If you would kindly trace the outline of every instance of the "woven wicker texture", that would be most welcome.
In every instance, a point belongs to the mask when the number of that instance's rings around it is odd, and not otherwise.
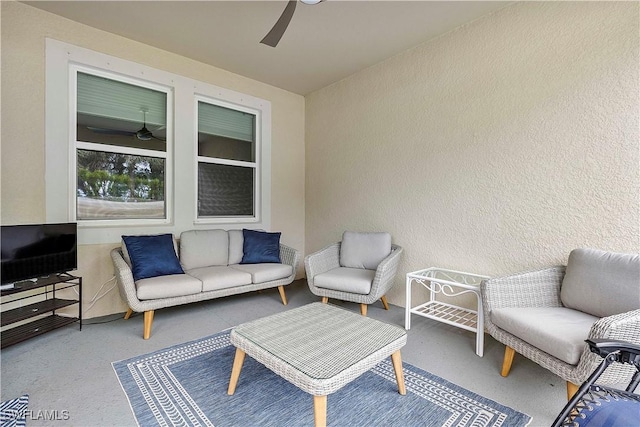
[[[233,329],[231,333],[231,342],[252,357],[276,373],[310,394],[317,395],[326,395],[334,392],[350,382],[405,345],[406,341],[406,331],[402,328],[362,316],[328,304],[315,303],[243,324]]]
[[[577,365],[570,365],[544,352],[496,326],[491,320],[491,313],[493,309],[505,307],[555,307],[562,306],[560,299],[560,290],[566,266],[558,266],[550,268],[487,280],[481,285],[485,318],[485,328],[492,337],[562,378],[578,385],[585,381],[603,359],[589,351],[586,343],[581,357]],[[622,340],[640,344],[640,309],[620,314],[602,318],[593,325],[587,338],[606,338]],[[609,367],[599,379],[599,384],[611,384],[628,383],[634,367],[615,364]]]
[[[143,312],[178,305],[243,293],[276,287],[290,284],[295,278],[297,268],[300,258],[300,254],[297,250],[280,243],[280,254],[281,262],[293,266],[292,274],[287,277],[273,281],[198,293],[185,296],[166,298],[151,300],[141,300],[137,298],[136,288],[131,269],[124,259],[120,248],[116,248],[111,251],[111,257],[115,268],[115,272],[121,297],[125,300],[130,308],[135,312]]]
[[[379,264],[375,274],[369,294],[365,295],[338,291],[317,287],[314,283],[314,277],[319,274],[326,272],[332,269],[340,267],[339,259],[340,257],[340,241],[324,248],[319,251],[305,257],[304,261],[307,280],[310,290],[314,295],[358,303],[371,304],[377,301],[389,291],[393,285],[403,249],[399,246],[392,244],[391,253]]]

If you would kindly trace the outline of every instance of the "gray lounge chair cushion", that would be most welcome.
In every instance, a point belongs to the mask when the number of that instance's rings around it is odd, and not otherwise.
[[[340,266],[345,267],[375,270],[383,259],[387,257],[391,252],[391,234],[384,232],[356,232],[344,231],[340,249]]]
[[[263,263],[259,264],[243,264],[231,265],[228,267],[250,274],[251,276],[252,283],[262,283],[285,278],[291,275],[293,271],[292,266],[287,264],[269,263]]]
[[[338,267],[323,273],[319,274],[314,277],[314,283],[316,287],[351,293],[366,295],[370,293],[372,284],[375,274],[375,270],[369,270],[360,268]]]
[[[585,346],[584,340],[588,338],[591,327],[599,318],[582,312],[562,307],[546,307],[524,308],[495,308],[491,313],[491,319],[494,324],[539,349],[571,365],[577,365]]]
[[[201,280],[203,292],[222,289],[251,284],[251,275],[248,273],[239,271],[227,266],[211,266],[188,270],[187,273]]]
[[[202,267],[211,266],[225,266],[228,264],[229,252],[229,237],[226,230],[214,229],[210,230],[190,230],[182,233],[180,239],[180,260],[184,270],[189,270]]]
[[[147,300],[167,298],[183,296],[201,293],[203,284],[199,279],[187,274],[176,274],[172,275],[159,276],[135,281],[137,297],[141,300]]]
[[[640,308],[640,255],[609,252],[593,249],[575,249],[570,253],[565,275],[561,288],[561,299],[564,306],[600,317],[605,317],[633,310]]]

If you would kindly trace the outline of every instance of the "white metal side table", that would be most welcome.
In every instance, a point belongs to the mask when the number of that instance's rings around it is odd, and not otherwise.
[[[483,357],[484,335],[484,322],[480,286],[481,281],[490,278],[482,275],[432,267],[406,274],[405,329],[409,330],[411,325],[411,314],[417,315],[471,331],[476,333],[476,355]],[[455,297],[472,292],[477,298],[477,310],[473,310],[452,304],[436,300],[436,295],[440,294],[450,297]],[[412,282],[421,285],[429,291],[429,300],[412,308],[411,299]]]

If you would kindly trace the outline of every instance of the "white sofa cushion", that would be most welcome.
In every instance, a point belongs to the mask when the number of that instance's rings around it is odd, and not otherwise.
[[[322,288],[345,292],[366,295],[370,293],[372,283],[375,276],[375,271],[361,268],[338,267],[323,273],[319,274],[314,277],[314,282],[315,286]]]
[[[577,365],[585,345],[584,340],[588,338],[591,327],[600,318],[578,311],[563,307],[547,307],[519,308],[504,308],[496,309],[491,312],[491,320],[500,328],[520,338],[535,347],[571,365]]]
[[[210,230],[191,230],[181,233],[180,242],[180,261],[184,270],[189,270],[202,267],[213,266],[227,266],[229,258],[229,236],[227,230],[215,229]]]
[[[375,270],[381,261],[391,253],[391,234],[384,232],[365,232],[367,233],[345,231],[342,238],[340,250],[340,266],[345,267],[367,269]]]
[[[198,279],[187,274],[175,274],[142,279],[135,282],[138,300],[149,300],[183,296],[200,293],[204,284]]]
[[[238,286],[247,285],[252,283],[250,274],[236,270],[228,266],[213,266],[207,267],[198,268],[186,271],[186,273],[195,277],[202,281],[202,288],[203,292],[224,289]]]
[[[285,278],[291,275],[293,271],[292,266],[287,264],[269,263],[261,263],[259,264],[242,264],[230,265],[232,268],[251,274],[252,283],[262,283]]]
[[[564,306],[600,317],[605,317],[633,310],[640,309],[640,255],[609,252],[593,249],[583,249],[574,249],[570,254],[561,288],[561,300]]]
[[[243,247],[244,243],[243,232],[242,230],[229,230],[229,262],[228,260],[229,265],[233,265],[238,264],[242,261],[243,255]]]

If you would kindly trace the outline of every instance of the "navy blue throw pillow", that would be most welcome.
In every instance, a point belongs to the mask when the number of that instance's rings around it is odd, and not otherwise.
[[[135,281],[147,278],[175,274],[182,274],[184,273],[176,254],[173,242],[173,237],[170,233],[161,235],[129,236],[122,236],[126,246],[127,251],[131,260],[133,277]]]
[[[271,233],[251,230],[243,229],[243,256],[241,264],[272,263],[280,263],[280,248],[279,244],[281,232]]]

